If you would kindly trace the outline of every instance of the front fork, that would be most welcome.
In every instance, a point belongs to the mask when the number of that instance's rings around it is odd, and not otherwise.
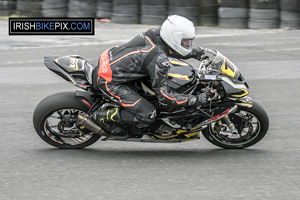
[[[238,103],[237,101],[236,105],[241,106],[250,107],[250,109],[253,105],[252,100],[252,98],[248,96],[244,96],[246,97],[239,98]],[[226,115],[222,118],[225,122],[227,126],[230,130],[233,135],[238,135],[238,131],[235,126],[231,121],[229,118],[228,114]],[[218,121],[219,125],[222,125],[221,121]]]
[[[237,135],[238,133],[238,131],[235,126],[231,121],[232,120],[230,120],[228,115],[227,114],[224,118],[223,116],[223,119],[225,122],[227,126],[231,131],[233,135]]]

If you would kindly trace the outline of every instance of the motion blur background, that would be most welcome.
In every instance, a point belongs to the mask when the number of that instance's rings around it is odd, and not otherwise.
[[[224,28],[242,28],[259,29],[263,28],[274,29],[279,28],[300,29],[300,16],[299,12],[300,4],[300,0],[0,0],[0,16],[39,17],[91,17],[99,19],[108,19],[115,23],[128,24],[138,24],[159,25],[166,19],[167,15],[177,14],[189,18],[195,25],[204,26],[218,26]]]

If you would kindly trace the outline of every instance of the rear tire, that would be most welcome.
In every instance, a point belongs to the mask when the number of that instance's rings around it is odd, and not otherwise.
[[[65,118],[61,119],[59,113],[63,114],[67,118],[73,117],[76,115],[71,115],[71,113],[76,114],[77,112],[81,112],[85,113],[88,112],[88,108],[84,107],[77,99],[74,92],[62,92],[47,97],[38,104],[34,112],[33,117],[33,124],[36,131],[39,136],[47,143],[53,146],[63,149],[80,149],[88,146],[92,144],[98,140],[101,136],[92,132],[87,133],[85,129],[85,134],[80,137],[62,137],[57,135],[57,133],[61,133],[60,125]],[[81,133],[81,132],[78,128],[65,126],[65,127]],[[58,123],[52,123],[56,121]]]
[[[230,114],[229,117],[231,121],[236,127],[239,130],[239,134],[242,134],[244,129],[248,130],[248,133],[244,136],[236,139],[234,138],[232,139],[227,136],[223,134],[218,134],[213,128],[216,123],[211,124],[202,132],[204,136],[208,141],[217,146],[227,149],[242,149],[253,145],[260,141],[266,134],[268,130],[269,126],[269,119],[267,114],[263,107],[257,103],[253,101],[253,105],[251,108],[243,106],[239,106],[238,110],[234,113]],[[241,126],[248,122],[246,121],[248,120],[242,121],[242,118],[237,115],[239,113],[247,113],[249,117],[255,116],[248,121],[249,125],[248,129]],[[252,132],[250,131],[252,128]]]

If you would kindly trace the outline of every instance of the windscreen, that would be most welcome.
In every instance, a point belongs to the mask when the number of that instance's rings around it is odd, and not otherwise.
[[[210,65],[207,67],[206,74],[216,75],[221,74],[223,74],[233,78],[236,74],[238,72],[238,68],[227,58],[221,54],[221,53],[216,50],[208,50],[210,51],[206,51],[214,56],[214,58]]]

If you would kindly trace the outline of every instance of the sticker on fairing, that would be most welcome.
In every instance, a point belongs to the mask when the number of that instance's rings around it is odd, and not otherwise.
[[[205,75],[205,79],[214,80],[216,80],[216,75]]]
[[[70,58],[70,67],[75,69],[76,67],[76,59],[74,58]]]

